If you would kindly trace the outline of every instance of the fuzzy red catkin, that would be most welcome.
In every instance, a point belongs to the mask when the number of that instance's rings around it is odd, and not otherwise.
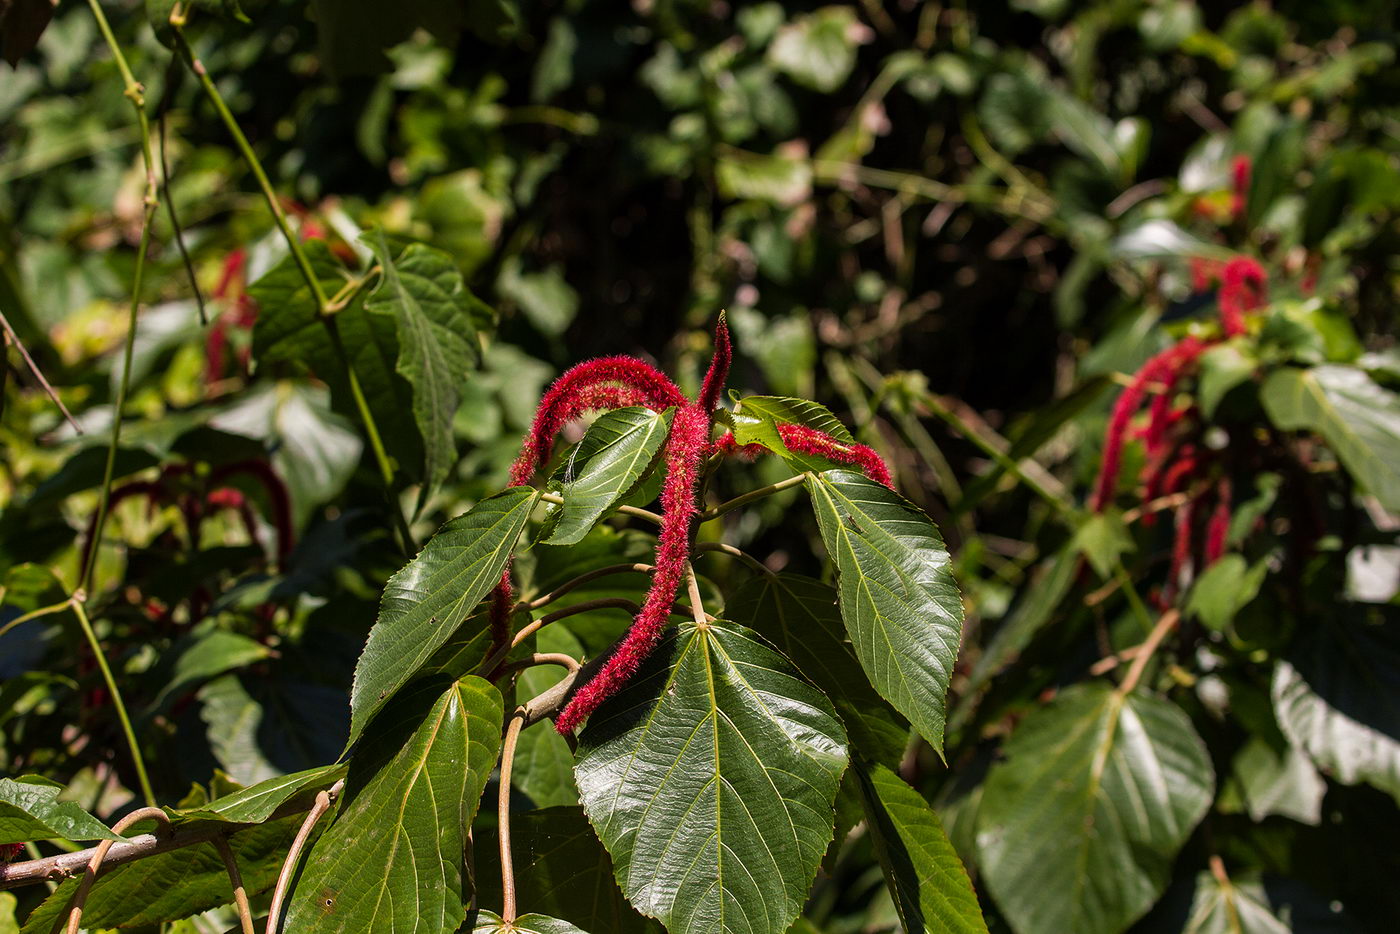
[[[675,414],[663,454],[667,474],[662,493],[662,520],[651,585],[632,625],[596,674],[577,691],[556,719],[556,729],[561,733],[571,732],[631,678],[660,641],[684,573],[691,546],[691,526],[697,511],[697,490],[702,460],[710,454],[714,407],[723,389],[733,352],[723,314],[715,332],[715,353],[695,403],[682,406]]]
[[[1133,415],[1137,412],[1146,394],[1148,385],[1161,379],[1171,364],[1177,349],[1174,345],[1149,359],[1138,371],[1116,400],[1112,410],[1106,432],[1099,476],[1091,503],[1092,512],[1102,512],[1111,502],[1121,468],[1122,451]]]
[[[1224,556],[1232,516],[1231,509],[1232,487],[1228,478],[1221,478],[1217,485],[1217,500],[1207,525],[1204,564],[1208,567]]]
[[[1167,357],[1160,368],[1159,379],[1164,385],[1163,390],[1154,398],[1150,411],[1148,426],[1144,437],[1149,454],[1158,452],[1165,443],[1167,429],[1171,423],[1173,392],[1177,383],[1185,370],[1205,351],[1205,344],[1192,335],[1188,335],[1167,352]]]
[[[511,471],[511,486],[523,485],[529,482],[540,465],[547,461],[556,436],[566,423],[589,409],[589,393],[594,392],[593,399],[601,398],[600,385],[615,384],[635,392],[635,402],[658,408],[685,406],[688,401],[672,381],[653,367],[638,359],[625,356],[616,356],[587,361],[568,370],[546,392],[539,405],[528,436]]]
[[[14,843],[12,844],[0,844],[0,864],[9,863],[16,859],[24,850],[24,843]]]
[[[888,487],[893,488],[892,476],[880,455],[867,445],[859,444],[845,445],[820,430],[794,424],[779,424],[778,434],[790,450],[822,457],[837,463],[860,468],[868,477]],[[726,456],[736,456],[750,461],[768,450],[760,444],[738,445],[731,431],[727,432],[716,441],[716,450]]]
[[[1232,165],[1232,186],[1231,213],[1234,219],[1238,220],[1244,215],[1247,205],[1247,196],[1251,179],[1252,159],[1247,155],[1239,155],[1234,158]]]
[[[1190,559],[1192,539],[1191,528],[1193,523],[1196,504],[1195,500],[1189,500],[1177,509],[1172,556],[1166,586],[1164,590],[1164,600],[1169,605],[1180,588],[1181,578]]]
[[[1218,302],[1222,326],[1227,337],[1234,337],[1246,333],[1245,314],[1262,306],[1266,299],[1267,274],[1261,265],[1253,258],[1240,256],[1230,260],[1224,268]]]

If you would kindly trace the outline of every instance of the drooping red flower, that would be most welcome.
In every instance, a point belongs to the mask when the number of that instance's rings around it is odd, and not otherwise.
[[[1232,162],[1232,184],[1231,213],[1233,218],[1237,220],[1244,215],[1247,205],[1247,197],[1251,179],[1252,159],[1247,155],[1237,155]]]
[[[661,499],[662,520],[651,583],[640,610],[626,634],[594,675],[578,689],[556,719],[556,727],[562,734],[573,730],[608,698],[617,692],[634,674],[659,643],[686,570],[691,544],[691,527],[697,512],[697,490],[703,459],[710,454],[714,409],[724,386],[732,356],[728,330],[722,315],[715,334],[715,352],[696,401],[680,406],[673,419],[662,457],[666,473]]]
[[[1193,293],[1202,293],[1208,291],[1220,277],[1224,265],[1218,260],[1205,257],[1194,256],[1189,258],[1189,264]]]
[[[875,449],[863,444],[846,444],[817,429],[797,424],[784,423],[777,426],[779,436],[790,451],[821,457],[839,464],[857,467],[873,480],[892,489],[894,484],[888,467]],[[748,460],[767,452],[767,448],[760,444],[738,445],[732,432],[727,432],[716,441],[716,450],[727,456],[735,456]]]
[[[1228,535],[1232,517],[1231,508],[1232,488],[1228,478],[1221,478],[1217,484],[1216,493],[1216,504],[1207,524],[1204,557],[1204,564],[1207,568],[1221,558],[1225,553]]]
[[[1183,575],[1190,561],[1192,544],[1192,527],[1194,520],[1196,502],[1193,498],[1182,504],[1176,511],[1175,532],[1171,561],[1163,598],[1169,606],[1180,589]]]
[[[1267,274],[1261,265],[1253,258],[1240,256],[1231,260],[1224,267],[1218,301],[1223,331],[1230,338],[1246,333],[1245,314],[1262,307],[1266,300]]]

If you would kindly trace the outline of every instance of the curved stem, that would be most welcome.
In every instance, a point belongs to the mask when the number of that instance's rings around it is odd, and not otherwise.
[[[503,646],[495,651],[477,668],[478,672],[495,673],[496,669],[511,651],[540,629],[553,622],[574,615],[599,609],[613,608],[624,609],[635,615],[641,609],[635,602],[621,598],[600,598],[566,607],[533,621],[515,633],[510,646]]]
[[[69,904],[67,925],[66,930],[67,934],[77,934],[81,925],[81,917],[86,901],[99,870],[108,852],[116,842],[108,840],[101,843],[97,846],[88,864],[78,888]],[[171,820],[159,807],[149,806],[132,812],[124,817],[113,826],[112,831],[118,834],[137,822],[154,819],[168,826]]]
[[[642,519],[658,525],[662,524],[662,517],[657,513],[637,507],[624,505],[616,508],[618,513]],[[550,492],[542,492],[538,495],[540,500],[558,505],[564,503],[564,499],[561,495]]]
[[[694,545],[694,551],[702,553],[706,552],[724,554],[738,559],[755,571],[768,577],[775,576],[774,572],[770,569],[758,558],[732,545],[721,542],[705,542]]]
[[[144,799],[150,807],[154,807],[156,801],[141,752],[138,744],[121,694],[82,601],[75,594],[70,604],[93,653],[111,697],[131,753]]]
[[[522,611],[538,609],[556,600],[584,584],[605,576],[627,572],[649,573],[655,570],[653,565],[636,563],[606,566],[583,574],[561,585],[554,590],[533,600],[519,602],[512,610],[512,614]]]
[[[544,665],[556,665],[565,668],[571,672],[577,672],[581,667],[581,663],[569,655],[562,653],[535,653],[528,659],[524,659],[506,666],[502,670],[505,675]]]
[[[710,521],[751,502],[803,484],[806,478],[806,474],[799,474],[793,477],[753,490],[706,510],[699,515],[699,522],[705,522]]]
[[[0,326],[11,344],[16,347],[30,372],[35,378],[45,393],[56,406],[70,425],[78,435],[84,434],[82,427],[76,421],[17,335],[4,313],[0,310]]]
[[[235,906],[239,917],[241,934],[256,934],[249,902],[236,858],[225,836],[218,836],[212,842],[224,863],[232,887]]]
[[[312,807],[295,837],[282,866],[270,904],[265,934],[277,934],[280,926],[280,916],[300,854],[316,824],[329,808],[344,785],[344,780],[340,780],[330,789],[318,793]]]
[[[520,733],[524,723],[524,708],[518,708],[512,716],[506,730],[501,756],[498,801],[498,829],[503,899],[502,920],[509,929],[517,917],[517,909],[510,835],[510,807],[511,775],[515,753]]]
[[[0,636],[4,636],[8,632],[22,624],[41,617],[59,612],[69,608],[71,604],[71,599],[65,599],[63,602],[33,610],[18,617],[0,626]]]
[[[685,567],[688,591],[691,602],[691,610],[694,620],[698,626],[703,627],[708,624],[708,617],[704,609],[701,594],[699,589],[698,580],[691,562],[687,561]]]

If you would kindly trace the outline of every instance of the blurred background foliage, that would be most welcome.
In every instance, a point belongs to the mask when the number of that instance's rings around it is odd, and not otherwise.
[[[190,22],[193,45],[271,174],[301,234],[351,270],[371,261],[360,234],[372,226],[446,251],[481,306],[481,364],[462,387],[449,476],[401,490],[417,539],[500,486],[543,386],[571,362],[628,352],[658,361],[694,389],[717,311],[726,308],[737,339],[736,390],[821,399],[892,462],[900,489],[936,519],[952,547],[970,618],[945,769],[928,750],[911,750],[904,773],[937,801],[974,878],[978,867],[971,815],[996,743],[1028,708],[1141,634],[1122,576],[1147,595],[1163,586],[1170,531],[1083,520],[1115,385],[1188,329],[1215,317],[1214,292],[1193,286],[1191,261],[1252,254],[1268,269],[1273,326],[1257,359],[1356,367],[1391,401],[1400,376],[1395,309],[1400,276],[1400,91],[1394,0],[1202,4],[1184,0],[1017,0],[983,3],[528,0],[204,0]],[[169,2],[106,4],[160,129],[163,194],[184,233],[196,295],[164,203],[156,216],[118,478],[164,485],[119,501],[98,561],[106,639],[120,651],[161,788],[179,790],[221,768],[241,782],[332,761],[345,731],[344,694],[384,580],[400,563],[374,465],[333,375],[277,352],[254,321],[287,251],[215,112],[153,28]],[[116,68],[84,3],[61,3],[35,48],[0,73],[0,308],[87,432],[67,428],[14,355],[0,428],[0,565],[12,595],[44,564],[72,587],[97,494],[143,207],[139,140]],[[1276,594],[1209,611],[1213,663],[1182,655],[1177,687],[1210,746],[1225,793],[1179,861],[1178,887],[1144,924],[1152,930],[1275,930],[1217,923],[1189,882],[1215,852],[1243,877],[1303,883],[1328,921],[1378,931],[1400,914],[1393,845],[1400,815],[1382,792],[1306,776],[1280,797],[1312,803],[1255,811],[1227,789],[1261,779],[1239,753],[1264,761],[1281,747],[1264,666],[1320,608],[1347,604],[1393,615],[1398,574],[1393,484],[1400,414],[1378,429],[1380,465],[1276,511],[1251,560],[1269,559]],[[0,642],[0,772],[41,771],[80,789],[105,814],[132,788],[80,642],[56,626]],[[817,931],[877,931],[895,919],[858,839],[834,859],[808,913]],[[806,559],[814,525],[771,499],[728,534],[775,567]],[[392,385],[376,403],[403,480],[423,479],[423,448]],[[245,493],[256,514],[190,506],[218,475]],[[276,491],[239,466],[266,456],[289,490],[290,528],[276,527]],[[1229,395],[1236,425],[1266,426],[1258,401]],[[1304,513],[1321,515],[1316,552],[1294,549]],[[0,3],[8,41],[27,5]],[[214,629],[239,638],[190,657]],[[1263,885],[1251,905],[1296,904]],[[1210,708],[1228,681],[1234,718]],[[1266,483],[1237,497],[1273,508]],[[1243,193],[1232,170],[1240,156],[1252,167]],[[1353,501],[1353,481],[1382,498]],[[1008,929],[985,898],[994,931]]]

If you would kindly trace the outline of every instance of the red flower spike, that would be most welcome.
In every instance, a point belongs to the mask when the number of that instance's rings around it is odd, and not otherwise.
[[[627,682],[659,642],[682,579],[690,547],[690,525],[697,511],[696,494],[700,462],[709,444],[710,413],[696,404],[681,408],[675,415],[664,453],[666,477],[662,495],[663,517],[651,586],[642,607],[626,635],[594,677],[580,688],[556,719],[556,727],[561,734],[570,732]]]
[[[245,460],[226,465],[213,471],[210,478],[210,484],[217,484],[231,475],[244,474],[252,476],[260,482],[267,494],[272,508],[271,518],[277,537],[277,556],[279,566],[285,567],[286,561],[295,543],[295,531],[292,524],[290,497],[287,487],[268,462],[260,460]]]
[[[511,469],[511,487],[527,484],[541,464],[548,460],[555,437],[566,423],[591,408],[589,391],[612,384],[635,392],[634,401],[655,408],[687,405],[687,399],[669,378],[641,360],[625,356],[615,356],[588,361],[566,371],[547,391],[541,401],[522,451]]]
[[[666,472],[661,498],[662,519],[651,584],[640,610],[623,639],[616,645],[597,673],[577,690],[555,721],[559,733],[570,733],[608,698],[617,692],[634,674],[660,641],[683,577],[690,552],[692,523],[697,513],[697,493],[702,461],[710,453],[714,409],[725,381],[732,356],[732,347],[723,313],[716,327],[714,355],[696,402],[682,405],[674,416],[663,454]]]
[[[1226,264],[1222,273],[1222,283],[1218,301],[1222,326],[1228,338],[1246,333],[1245,314],[1262,306],[1266,300],[1267,273],[1257,261],[1249,257],[1236,257]]]
[[[1122,450],[1132,418],[1140,406],[1146,394],[1148,384],[1158,380],[1166,370],[1176,349],[1172,347],[1149,359],[1139,370],[1115,402],[1106,431],[1100,473],[1091,504],[1092,512],[1102,512],[1111,501],[1121,468]]]
[[[1252,159],[1247,155],[1237,155],[1233,161],[1232,166],[1232,176],[1233,188],[1231,202],[1231,214],[1237,221],[1244,215],[1247,204],[1247,196],[1251,179]]]
[[[761,444],[751,444],[740,446],[737,442],[732,432],[725,432],[715,443],[715,449],[718,454],[727,457],[737,457],[750,462],[767,451]]]
[[[1217,483],[1217,501],[1207,525],[1204,564],[1208,567],[1224,556],[1232,516],[1231,511],[1232,490],[1230,480],[1223,478]]]
[[[0,844],[0,864],[5,864],[14,861],[24,850],[24,843],[13,843],[11,844]]]
[[[492,603],[490,611],[490,628],[492,640],[490,653],[509,644],[512,634],[510,617],[514,604],[514,597],[509,560],[503,571],[499,582],[492,595]]]
[[[707,415],[716,408],[725,383],[732,360],[732,346],[725,312],[721,311],[718,317],[714,338],[714,354],[702,384],[696,403]]]
[[[878,453],[865,444],[844,445],[840,443],[824,432],[805,426],[794,424],[779,424],[778,430],[779,435],[790,450],[799,453],[823,457],[838,463],[859,467],[871,479],[887,487],[893,488],[892,478],[887,466]]]
[[[1194,519],[1195,501],[1190,499],[1177,510],[1171,562],[1163,599],[1169,606],[1180,587],[1181,578],[1190,560],[1191,550],[1191,527]]]
[[[1202,293],[1208,291],[1215,282],[1219,280],[1223,266],[1218,260],[1201,257],[1190,257],[1189,262],[1193,293]]]

